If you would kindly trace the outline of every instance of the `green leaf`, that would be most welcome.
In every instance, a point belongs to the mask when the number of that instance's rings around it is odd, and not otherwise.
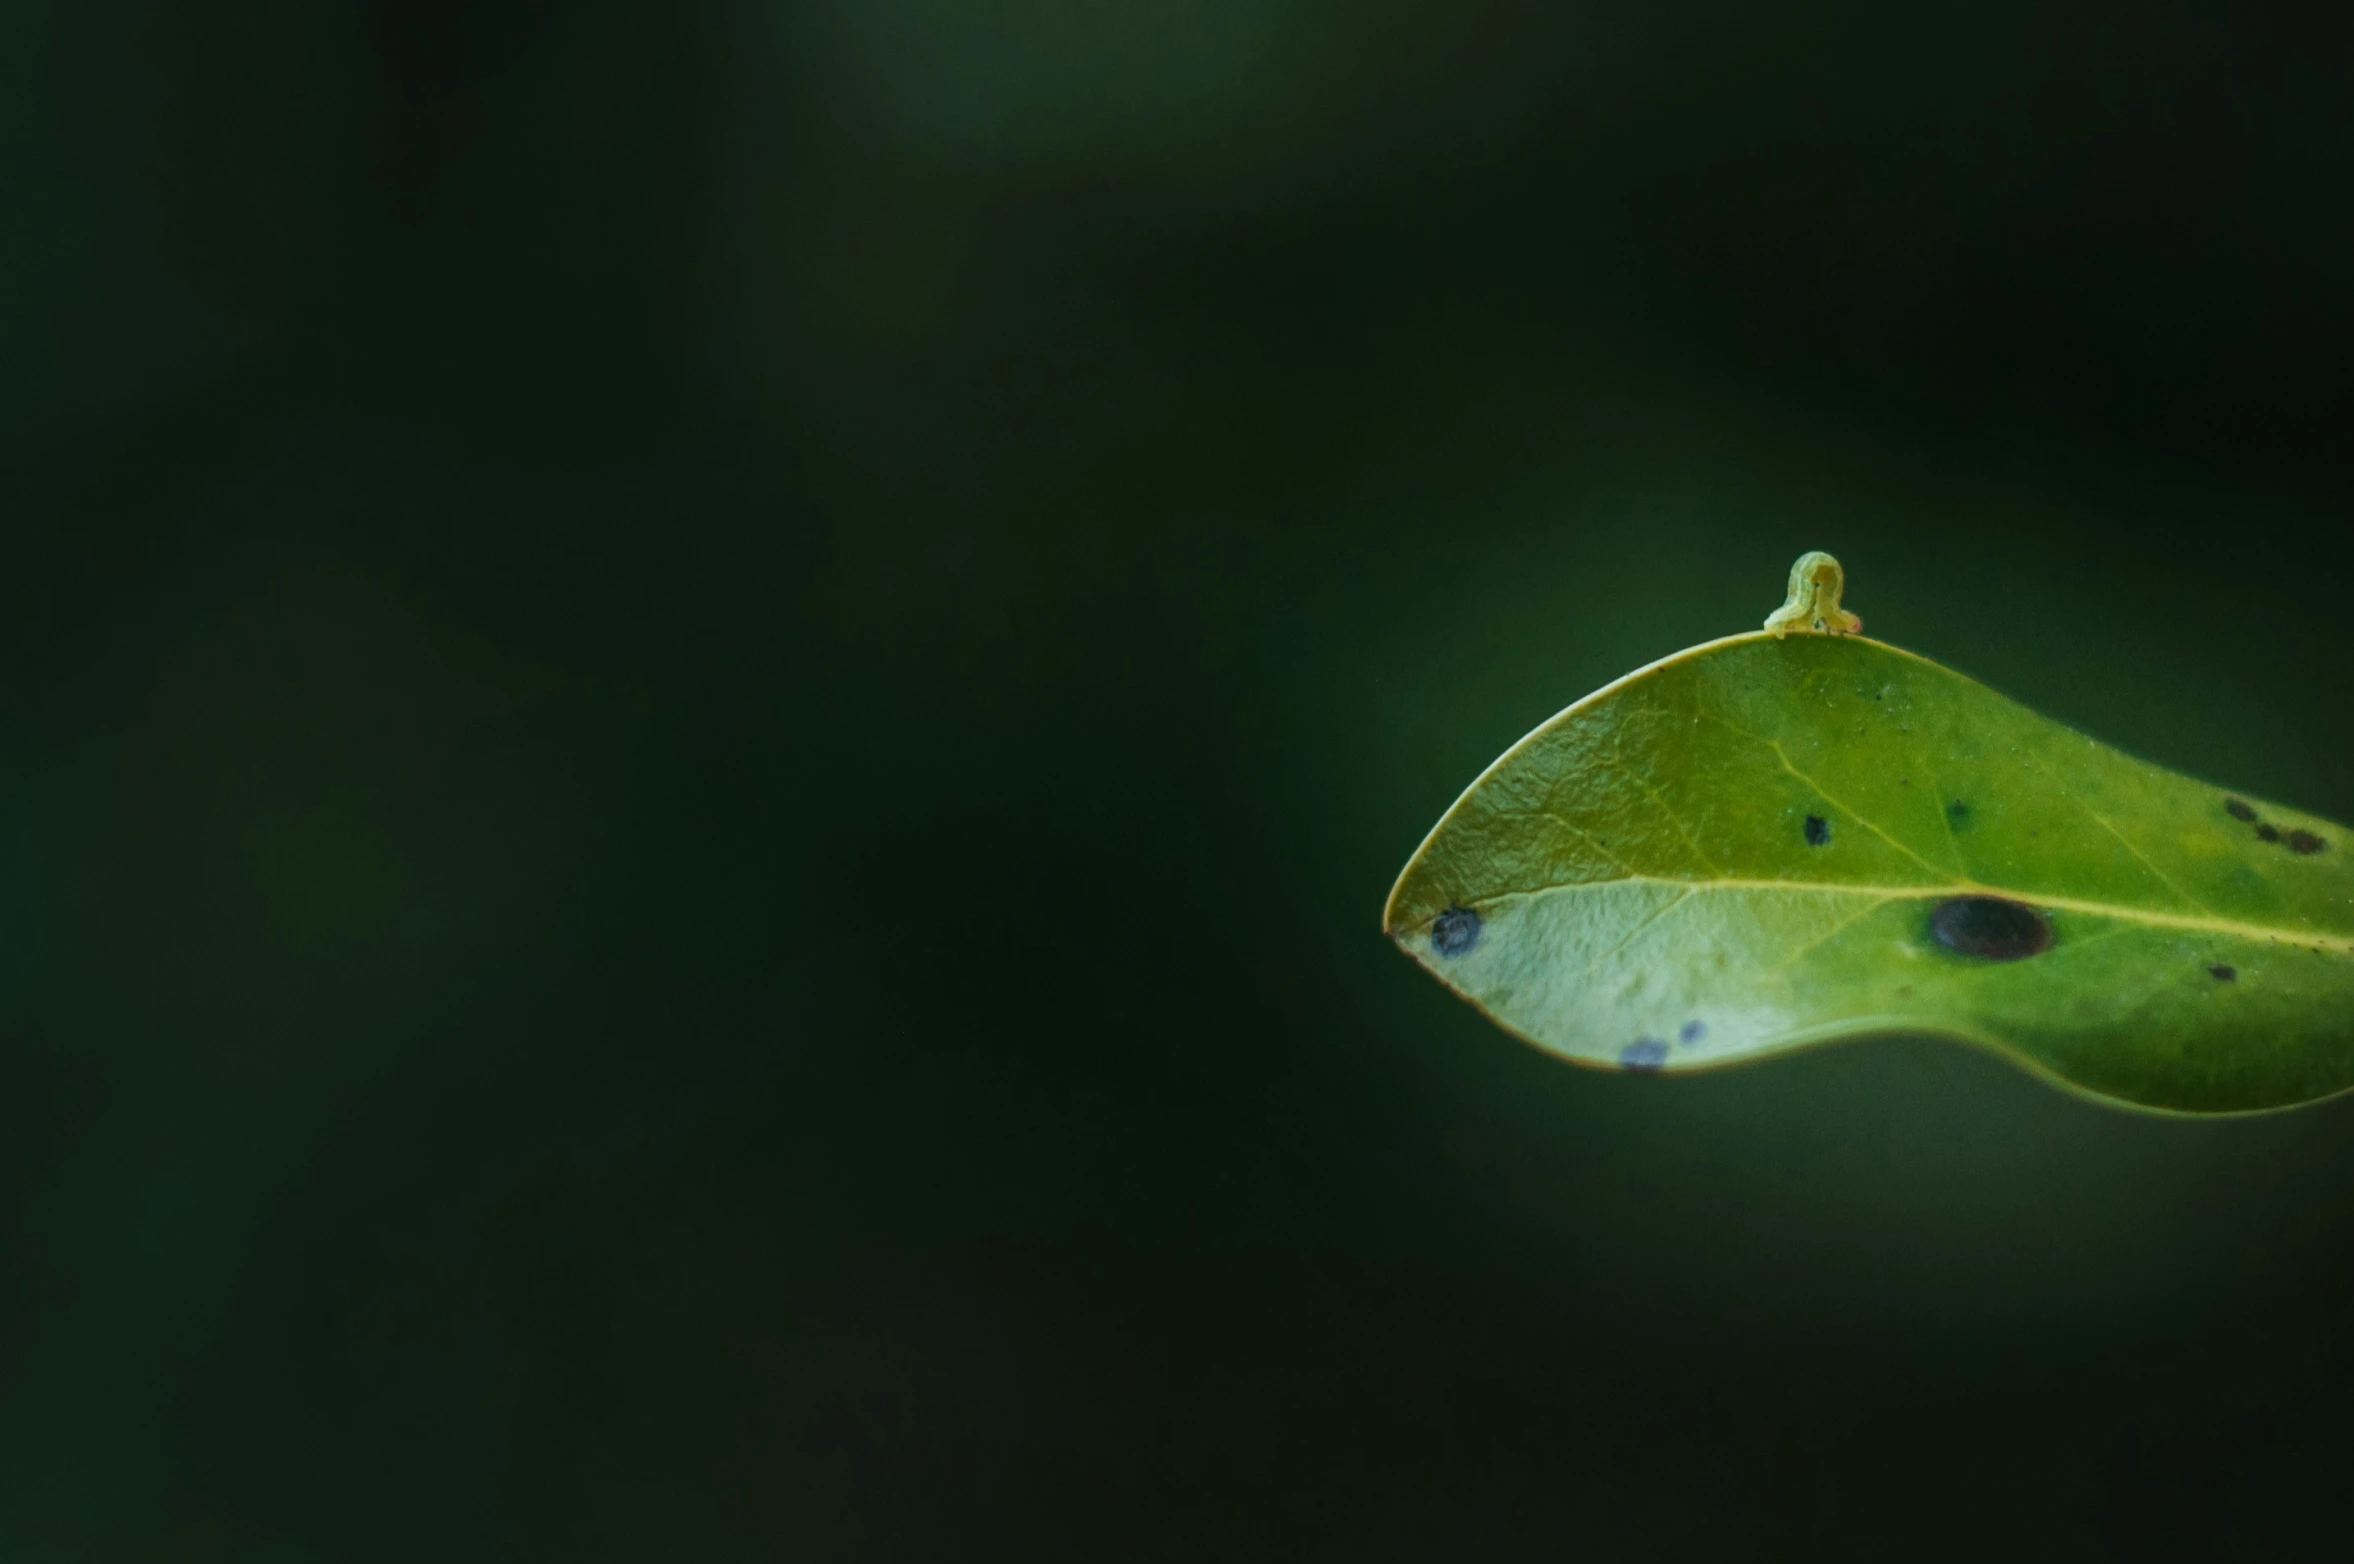
[[[1730,1064],[1829,1040],[1873,1034],[1931,1033],[1982,1045],[2081,1092],[2149,1108],[2200,1113],[2258,1110],[2310,1101],[2354,1086],[2354,841],[2335,823],[2184,777],[2109,749],[1936,663],[1861,636],[1757,633],[1704,644],[1637,671],[1574,705],[1509,749],[1447,812],[1406,867],[1388,903],[1383,927],[1405,950],[1510,1032],[1581,1064],[1672,1072]]]

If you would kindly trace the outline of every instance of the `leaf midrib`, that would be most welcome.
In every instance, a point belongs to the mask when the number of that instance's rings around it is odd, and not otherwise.
[[[1766,890],[1868,896],[1885,901],[1935,899],[1985,894],[2042,908],[2078,912],[2150,925],[2288,943],[2344,942],[2348,953],[2354,953],[2354,941],[2344,934],[2250,923],[2208,916],[2165,913],[2137,907],[2080,898],[2049,896],[1964,880],[1929,886],[1890,886],[1728,877],[1700,880],[1654,875],[1628,875],[1499,893],[1494,899],[1560,894],[1619,884],[1654,884],[1680,887],[1691,893],[1719,890]]]

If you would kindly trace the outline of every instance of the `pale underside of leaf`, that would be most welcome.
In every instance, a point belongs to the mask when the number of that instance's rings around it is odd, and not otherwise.
[[[2334,823],[2203,784],[2110,749],[1923,658],[1857,636],[1738,636],[1665,659],[1577,703],[1501,756],[1434,828],[1393,891],[1384,926],[1404,948],[1510,1031],[1580,1063],[1671,1071],[1728,1064],[1827,1039],[1893,1031],[1934,1033],[1986,1045],[2083,1092],[2150,1107],[2205,1113],[2306,1102],[2354,1085],[2354,860]],[[1946,944],[1933,920],[1962,897],[2031,906],[2048,943],[2017,958],[1974,955]]]

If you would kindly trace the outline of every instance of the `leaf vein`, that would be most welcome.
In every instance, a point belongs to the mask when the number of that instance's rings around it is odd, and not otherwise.
[[[1619,736],[1614,733],[1612,744],[1612,766],[1632,777],[1683,839],[1697,860],[1713,874],[1722,876],[1723,870],[1701,846],[1694,834],[1659,792],[1641,774],[1625,771]]]
[[[1699,886],[1686,885],[1682,892],[1647,914],[1614,945],[1592,958],[1576,975],[1579,980],[1590,975],[1604,963],[1624,950],[1662,917],[1688,900]]]
[[[1776,974],[1786,972],[1808,953],[1880,909],[1904,897],[1889,896],[1876,899],[1834,924],[1831,928],[1792,951],[1774,970]]]
[[[1595,833],[1548,807],[1541,812],[1543,816],[1562,828],[1574,833],[1592,844],[1598,853],[1627,877],[1636,877],[1637,871],[1628,863],[1610,851]]]
[[[1914,861],[1933,874],[1943,876],[1952,870],[1932,863],[1918,852],[1893,837],[1866,816],[1829,792],[1818,780],[1792,762],[1780,740],[1745,728],[1715,713],[1696,707],[1696,714],[1769,748],[1787,773],[1807,786],[1825,801],[1900,853]]]
[[[1767,740],[1769,746],[1789,773],[1812,789],[1821,797],[1893,848],[1934,875],[1943,875],[1951,871],[1932,863],[1918,852],[1895,839],[1871,820],[1832,794],[1818,781],[1792,763],[1779,740]]]
[[[2202,899],[2188,892],[2160,869],[2108,819],[2088,804],[2072,795],[2066,783],[2033,751],[2028,750],[2028,760],[2051,781],[2060,796],[2075,804],[2117,841],[2161,884],[2188,905],[2212,917],[2214,912]]]
[[[1884,900],[1929,900],[1968,895],[1991,895],[2024,902],[2043,909],[2083,913],[2130,923],[2189,930],[2249,939],[2312,945],[2318,942],[2336,947],[2338,954],[2354,954],[2354,931],[2329,931],[2248,923],[2219,916],[2192,916],[1964,881],[1926,887],[1724,877],[1706,882],[1659,875],[1633,875],[1617,880],[1575,882],[1498,891],[1481,902],[1588,891],[1600,886],[1651,883],[1683,887],[1693,892],[1790,892],[1869,896]]]

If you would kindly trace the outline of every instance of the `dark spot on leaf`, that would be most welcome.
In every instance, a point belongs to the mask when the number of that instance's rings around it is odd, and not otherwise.
[[[2025,904],[1994,896],[1955,897],[1938,904],[1931,916],[1931,933],[1938,943],[1960,954],[1991,960],[2006,961],[2030,957],[2051,948],[2052,930],[2043,913]]]
[[[1451,906],[1432,923],[1430,937],[1433,948],[1442,956],[1459,956],[1471,950],[1478,940],[1482,927],[1482,918],[1476,910],[1460,906]]]
[[[1666,1061],[1667,1045],[1657,1038],[1642,1037],[1626,1046],[1620,1056],[1620,1064],[1628,1070],[1657,1070]]]
[[[2279,831],[2270,824],[2259,822],[2253,829],[2258,839],[2267,842],[2277,842],[2281,839]]]
[[[1685,1022],[1678,1032],[1679,1041],[1688,1044],[1701,1040],[1706,1034],[1707,1029],[1704,1023],[1696,1019]]]
[[[2229,982],[2236,979],[2236,969],[2230,965],[2220,963],[2209,966],[2208,970],[2211,976],[2218,981]]]
[[[1805,817],[1803,830],[1806,842],[1811,846],[1818,846],[1826,845],[1831,837],[1828,823],[1823,817],[1811,814]]]
[[[2301,829],[2289,831],[2285,841],[2292,851],[2301,854],[2310,854],[2322,851],[2327,844],[2323,839],[2312,833]]]
[[[2257,817],[2256,812],[2251,805],[2235,797],[2227,797],[2224,802],[2225,809],[2231,816],[2244,822],[2254,822]]]
[[[1949,803],[1946,810],[1947,817],[1950,823],[1957,827],[1967,824],[1971,814],[1970,805],[1964,801],[1957,799]]]

